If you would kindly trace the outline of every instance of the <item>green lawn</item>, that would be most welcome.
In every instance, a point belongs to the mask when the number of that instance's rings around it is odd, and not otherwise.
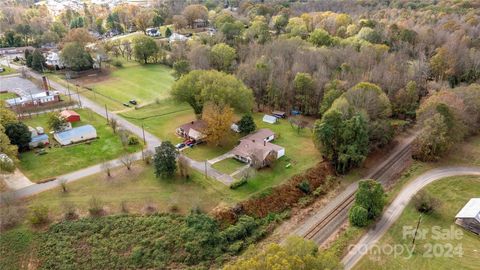
[[[0,93],[0,100],[5,100],[15,98],[18,96],[14,93],[10,92],[5,92],[7,93]]]
[[[12,74],[17,72],[16,70],[7,66],[1,65],[0,66],[1,67],[5,70],[2,72],[0,72],[0,76]]]
[[[159,179],[155,178],[152,166],[146,166],[139,162],[130,172],[123,167],[113,170],[111,179],[107,177],[104,173],[91,176],[81,180],[68,184],[68,193],[62,193],[59,188],[44,192],[28,199],[28,204],[43,204],[49,207],[54,215],[60,215],[63,211],[63,206],[66,201],[73,203],[79,209],[79,213],[87,213],[88,203],[93,194],[101,199],[110,213],[120,213],[120,202],[125,202],[131,213],[141,213],[143,208],[148,204],[152,204],[161,212],[167,212],[176,206],[181,213],[187,213],[193,208],[198,207],[204,211],[209,211],[222,201],[234,202],[227,194],[229,188],[214,180],[208,180],[195,171],[191,171],[191,176],[190,180],[178,179]]]
[[[21,153],[19,168],[30,180],[35,181],[60,175],[74,171],[93,165],[97,164],[105,160],[110,160],[118,157],[127,152],[135,152],[141,149],[141,145],[134,146],[130,146],[125,150],[118,135],[113,133],[110,127],[106,124],[106,120],[101,116],[86,109],[78,109],[76,110],[81,116],[82,121],[74,124],[74,126],[89,124],[93,125],[96,129],[99,138],[93,141],[89,144],[81,144],[72,146],[47,148],[47,154],[43,155],[37,155],[32,151]],[[44,127],[48,133],[49,131],[47,123],[48,115],[43,113],[43,115],[22,121],[26,124],[33,127]],[[50,135],[50,140],[53,141],[53,136]]]
[[[433,226],[440,226],[441,229],[449,229],[452,225],[454,229],[463,231],[462,239],[444,240],[434,240],[431,233],[424,239],[416,241],[416,248],[411,258],[388,256],[376,256],[370,255],[362,259],[356,267],[356,269],[366,269],[370,270],[379,269],[477,269],[480,262],[480,238],[472,233],[462,229],[458,226],[454,224],[454,217],[470,198],[477,197],[480,192],[480,177],[452,177],[431,184],[426,187],[426,190],[442,201],[442,205],[436,213],[429,215],[423,215],[420,227],[422,229],[432,229]],[[403,239],[403,226],[410,226],[415,227],[418,221],[419,214],[411,203],[410,203],[404,211],[400,218],[380,241],[380,246],[390,244],[402,244],[411,247],[412,238]],[[445,254],[440,251],[449,249],[444,245],[450,244],[454,247],[461,245],[463,252],[463,257],[455,256],[451,257],[441,256],[430,258],[423,256],[433,254],[428,252],[427,245],[435,245],[439,246],[437,249],[438,255]]]
[[[241,168],[245,166],[246,164],[237,160],[233,158],[229,158],[224,160],[223,160],[212,165],[212,167],[216,169],[221,172],[228,174],[231,174]]]
[[[110,98],[117,101],[120,105],[123,103],[128,103],[129,100],[134,99],[138,102],[140,106],[154,102],[157,99],[161,100],[167,98],[169,95],[170,88],[174,80],[171,74],[172,70],[167,66],[156,64],[141,65],[136,62],[125,62],[123,67],[114,69],[109,75],[107,79],[102,81],[84,85],[93,89],[96,93]]]

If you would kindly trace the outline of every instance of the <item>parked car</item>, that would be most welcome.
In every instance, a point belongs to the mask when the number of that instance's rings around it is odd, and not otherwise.
[[[137,101],[134,99],[130,100],[129,103],[133,105],[137,105]]]
[[[185,144],[184,143],[180,143],[175,146],[177,149],[181,149],[185,147]]]

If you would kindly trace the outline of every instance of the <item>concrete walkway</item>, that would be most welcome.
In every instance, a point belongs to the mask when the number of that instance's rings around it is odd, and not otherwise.
[[[207,161],[209,162],[207,163],[210,163],[212,165],[226,159],[230,158],[234,156],[234,154],[230,152],[228,152],[215,158]]]
[[[475,175],[480,176],[480,167],[445,167],[431,170],[421,175],[412,181],[405,187],[401,191],[396,198],[388,207],[381,219],[376,225],[361,238],[354,248],[349,251],[342,261],[344,265],[345,269],[352,269],[355,265],[372,246],[381,239],[381,238],[400,216],[411,199],[416,193],[429,184],[433,182],[447,177],[467,175]]]
[[[15,173],[0,175],[0,176],[4,181],[9,190],[16,190],[24,188],[36,184],[32,182],[19,170],[17,169],[13,172]]]

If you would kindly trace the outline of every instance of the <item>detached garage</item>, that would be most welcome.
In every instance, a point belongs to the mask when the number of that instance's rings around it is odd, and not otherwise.
[[[60,113],[61,117],[65,118],[67,122],[71,123],[75,122],[79,122],[81,120],[80,116],[77,112],[70,110],[65,110]]]
[[[54,138],[63,146],[72,144],[97,138],[97,136],[96,129],[91,125],[86,125],[74,128],[73,128],[69,130],[57,133],[54,134]]]

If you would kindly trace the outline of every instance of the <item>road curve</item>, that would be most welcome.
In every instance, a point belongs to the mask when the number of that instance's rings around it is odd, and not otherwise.
[[[388,207],[384,212],[380,221],[376,224],[374,228],[367,232],[342,260],[345,269],[352,269],[355,265],[362,257],[367,250],[379,240],[400,216],[406,206],[414,195],[424,187],[433,182],[447,177],[467,175],[476,175],[480,176],[480,167],[445,167],[431,170],[419,176],[402,189],[402,190],[393,202]]]

